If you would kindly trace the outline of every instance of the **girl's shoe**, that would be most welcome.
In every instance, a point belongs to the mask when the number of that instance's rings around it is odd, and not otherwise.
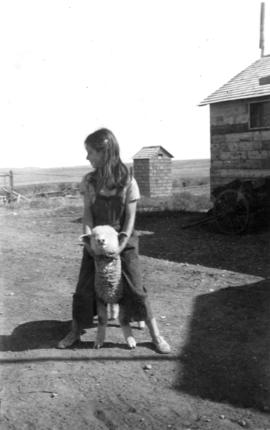
[[[171,352],[171,350],[170,346],[165,340],[162,336],[158,336],[156,340],[154,342],[157,351],[162,354],[167,354]]]
[[[61,349],[63,349],[71,347],[76,341],[80,340],[80,335],[78,332],[70,331],[58,344],[58,348]]]

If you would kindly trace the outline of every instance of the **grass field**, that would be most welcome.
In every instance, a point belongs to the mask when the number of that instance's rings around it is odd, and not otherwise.
[[[73,167],[45,168],[16,168],[12,169],[14,178],[14,188],[22,185],[39,184],[49,184],[63,182],[79,182],[84,174],[86,174],[90,170],[89,166],[75,166]],[[174,185],[180,185],[184,180],[186,186],[203,181],[203,183],[209,183],[209,175],[210,161],[207,159],[197,159],[193,160],[172,160],[173,181]],[[0,178],[0,187],[8,184],[8,179]],[[0,169],[0,173],[8,173],[9,169]]]
[[[86,174],[89,170],[89,166],[76,166],[74,167],[45,168],[16,168],[12,169],[13,173],[14,181],[14,187],[23,185],[51,183],[64,182],[79,182],[84,174]],[[8,173],[9,169],[1,169],[0,173]],[[1,187],[3,184],[3,177],[2,179]]]
[[[77,196],[78,202],[73,201],[73,204],[81,202],[78,191],[80,182],[83,175],[90,171],[90,166],[73,166],[75,167],[52,168],[22,168],[13,170],[14,180],[14,190],[24,197],[27,197],[27,201],[23,204],[29,204],[31,207],[42,204],[42,207],[58,204],[63,205],[69,205],[71,201],[66,201],[65,196]],[[172,162],[172,194],[160,199],[154,199],[142,198],[140,202],[140,209],[145,210],[178,210],[208,210],[211,205],[210,201],[209,170],[209,160],[176,160]],[[5,193],[2,187],[4,186],[8,187],[9,182],[9,178],[0,178],[0,195]],[[52,197],[62,199],[57,202],[51,198],[41,202],[39,197]],[[1,169],[0,173],[8,173],[8,169],[5,170]]]

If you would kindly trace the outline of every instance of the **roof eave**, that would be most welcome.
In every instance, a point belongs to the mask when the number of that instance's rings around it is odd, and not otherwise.
[[[241,100],[253,99],[270,97],[270,92],[267,94],[263,94],[259,95],[254,94],[252,95],[242,96],[216,100],[207,100],[203,101],[199,104],[198,105],[199,107],[208,105],[213,104],[221,103],[225,102]]]

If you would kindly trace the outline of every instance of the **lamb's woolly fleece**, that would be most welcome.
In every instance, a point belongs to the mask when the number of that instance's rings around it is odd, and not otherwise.
[[[113,253],[117,252],[119,245],[118,234],[114,228],[107,225],[95,227],[92,231],[91,238],[91,247],[94,253],[95,267],[96,272],[95,275],[95,287],[97,296],[106,303],[118,303],[123,294],[123,287],[121,277],[121,260],[119,254],[111,256]]]

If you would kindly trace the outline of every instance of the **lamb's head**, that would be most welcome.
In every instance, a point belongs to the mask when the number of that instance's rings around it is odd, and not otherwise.
[[[117,252],[119,248],[119,243],[118,234],[116,230],[112,227],[108,225],[100,225],[93,228],[91,235],[91,247],[95,255],[105,255],[112,254]]]

